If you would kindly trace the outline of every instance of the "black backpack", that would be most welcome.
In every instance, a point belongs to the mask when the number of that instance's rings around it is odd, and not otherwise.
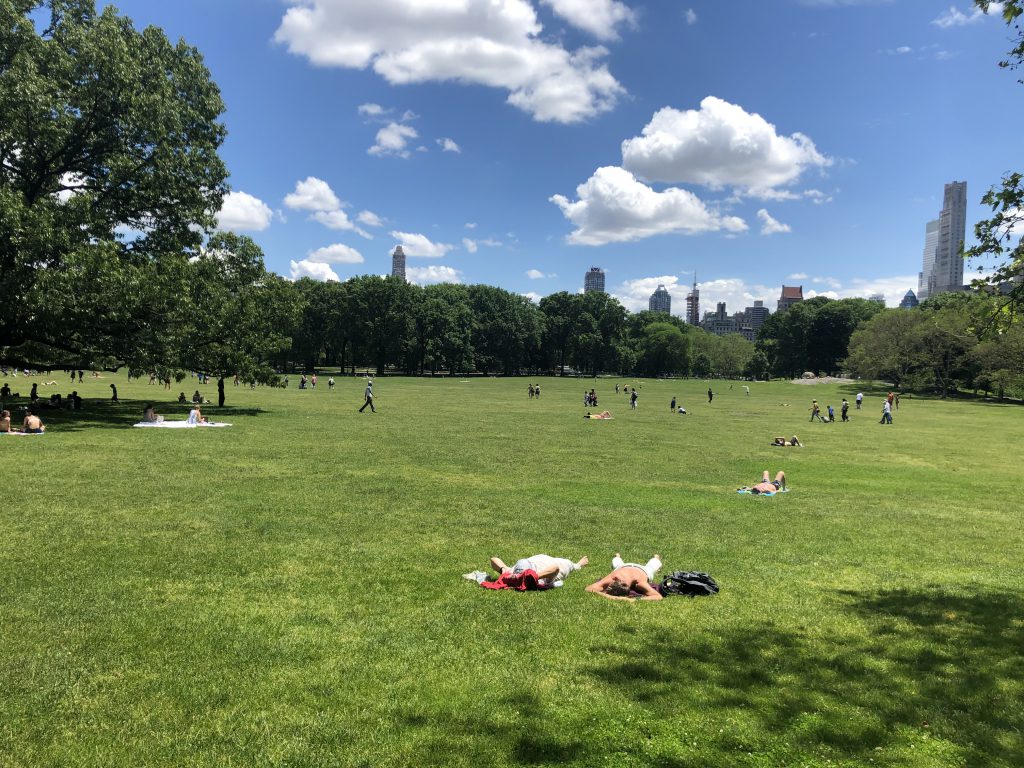
[[[664,596],[683,595],[692,597],[713,595],[719,592],[719,587],[715,581],[709,574],[702,572],[691,572],[675,571],[664,578],[659,587],[660,593]]]

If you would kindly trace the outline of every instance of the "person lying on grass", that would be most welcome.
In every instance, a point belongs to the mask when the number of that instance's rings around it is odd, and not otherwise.
[[[775,436],[771,445],[778,447],[803,447],[797,436],[794,435],[788,442],[784,436]]]
[[[615,553],[612,563],[613,571],[607,576],[585,588],[587,592],[595,593],[612,600],[628,600],[632,599],[649,600],[659,600],[663,599],[661,594],[653,584],[655,575],[662,565],[659,555],[655,554],[645,565],[624,562],[619,553]]]
[[[777,492],[786,490],[786,482],[785,473],[780,470],[776,475],[774,480],[769,480],[769,472],[765,469],[761,482],[750,486],[744,486],[737,490],[746,491],[753,494],[772,494]]]
[[[610,412],[606,410],[598,414],[592,414],[588,412],[584,417],[588,419],[614,419]]]
[[[585,556],[575,563],[565,558],[551,557],[545,554],[539,554],[530,557],[517,560],[512,567],[507,566],[499,557],[491,557],[490,562],[491,566],[499,575],[499,580],[508,577],[515,577],[528,571],[532,571],[536,573],[539,588],[545,588],[561,586],[567,576],[574,571],[582,569],[589,563],[589,559]]]

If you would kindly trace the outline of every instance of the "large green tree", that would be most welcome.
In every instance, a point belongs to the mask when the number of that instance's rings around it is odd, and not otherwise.
[[[198,51],[182,42],[173,45],[156,27],[139,31],[110,6],[98,13],[92,0],[0,0],[0,346],[15,360],[25,348],[50,361],[124,361],[161,342],[175,296],[187,274],[187,259],[197,253],[225,192],[226,170],[217,153],[226,131],[218,120],[224,105]]]
[[[179,367],[214,375],[218,380],[218,404],[223,407],[225,399],[224,378],[238,374],[244,380],[269,382],[277,377],[270,362],[291,344],[290,332],[299,322],[304,298],[294,285],[265,269],[262,251],[250,238],[229,233],[216,233],[199,255],[189,263],[185,290],[176,297],[176,308],[172,329],[177,338],[171,344]]]
[[[981,282],[996,286],[1003,284],[1014,286],[1008,295],[1010,308],[1019,307],[1024,301],[1024,175],[1019,171],[1008,171],[999,185],[992,187],[981,201],[990,208],[993,215],[975,224],[975,233],[978,244],[965,252],[968,258],[994,258],[997,262],[993,274]],[[1015,35],[1013,46],[999,66],[1010,69],[1016,69],[1024,65],[1024,29],[1020,20],[1024,12],[1024,0],[1003,0],[998,3],[987,0],[975,0],[975,4],[987,13],[1001,9],[1002,16]],[[1013,148],[1019,156],[1019,146]]]

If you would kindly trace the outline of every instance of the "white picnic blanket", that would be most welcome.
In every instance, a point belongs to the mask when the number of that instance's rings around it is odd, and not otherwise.
[[[10,431],[12,432],[0,433],[1,434],[5,434],[13,436],[35,436],[46,433],[32,433],[20,432]]]
[[[133,425],[134,427],[145,428],[151,428],[190,429],[200,427],[229,427],[233,425],[229,423],[208,422],[204,423],[191,423],[187,421],[165,421],[158,422],[140,422]]]

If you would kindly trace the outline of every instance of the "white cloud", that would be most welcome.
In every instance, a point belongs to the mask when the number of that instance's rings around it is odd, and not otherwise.
[[[468,238],[463,238],[462,241],[464,248],[470,253],[476,253],[478,250],[478,246],[476,241]]]
[[[236,231],[262,231],[268,228],[271,222],[273,215],[271,208],[262,201],[255,197],[244,192],[230,192],[224,197],[221,209],[217,215],[217,225],[220,229]]]
[[[810,281],[814,284],[823,284],[834,290],[842,289],[842,283],[838,280],[832,277],[824,277],[816,276]]]
[[[481,239],[476,240],[468,238],[463,238],[462,242],[467,251],[471,253],[476,253],[480,246],[493,247],[498,247],[502,246],[502,242],[491,238]]]
[[[556,14],[574,26],[587,32],[602,40],[613,40],[618,38],[618,26],[623,25],[635,26],[636,22],[635,13],[623,3],[616,0],[541,0],[544,4],[549,6]]]
[[[412,126],[391,122],[376,133],[376,143],[367,150],[370,155],[385,156],[390,155],[404,158],[408,158],[410,153],[407,147],[410,140],[418,138],[418,133]]]
[[[328,212],[340,209],[341,203],[327,182],[315,177],[309,176],[305,180],[297,182],[295,191],[287,195],[284,201],[286,206],[293,209]]]
[[[378,117],[383,115],[386,111],[382,106],[374,103],[366,103],[359,106],[357,110],[358,114],[369,117]]]
[[[696,12],[692,8],[686,10],[684,15],[687,25],[695,25],[698,19]]]
[[[800,272],[794,273],[787,276],[787,280],[804,280],[808,279],[809,275],[807,273]]]
[[[454,248],[453,244],[435,243],[422,234],[393,231],[389,234],[401,244],[406,255],[412,257],[441,258]]]
[[[508,103],[532,115],[537,121],[575,123],[613,108],[624,90],[602,61],[608,52],[603,48],[581,48],[572,52],[550,37],[542,37],[542,28],[530,0],[383,0],[374,3],[345,0],[286,0],[289,6],[274,37],[292,53],[306,57],[313,65],[362,69],[370,68],[391,84],[450,82],[499,88],[508,92]],[[607,0],[589,0],[586,6],[622,15],[621,4]],[[551,0],[558,7],[583,6],[582,0]],[[591,25],[608,29],[608,21]],[[592,10],[589,18],[599,18]]]
[[[536,304],[538,304],[543,297],[541,294],[534,292],[528,292],[520,294]]]
[[[895,49],[895,53],[899,55],[903,55],[912,52],[912,48],[908,46],[900,46]]]
[[[449,138],[436,139],[438,145],[440,146],[444,152],[448,152],[461,153],[461,148],[455,141]]]
[[[410,282],[420,285],[436,283],[462,283],[462,272],[451,267],[443,265],[431,265],[424,267],[406,266],[406,277]]]
[[[469,222],[464,225],[466,229],[475,229],[477,226],[477,224],[473,222]]]
[[[374,227],[380,227],[384,225],[384,220],[376,214],[368,210],[362,210],[357,216],[357,220],[364,225]]]
[[[792,231],[790,226],[782,223],[772,217],[764,208],[757,211],[757,217],[763,223],[760,232],[761,235],[770,235],[780,233],[788,233]]]
[[[950,6],[948,10],[935,19],[930,23],[944,29],[970,25],[979,22],[987,15],[1000,15],[1003,11],[1003,4],[999,2],[991,3],[987,12],[978,7],[974,7],[969,16],[962,12],[954,6]]]
[[[587,181],[577,187],[578,200],[574,202],[558,194],[549,198],[577,228],[567,239],[572,244],[599,245],[611,242],[633,241],[659,234],[675,233],[694,234],[725,229],[732,232],[744,231],[748,226],[738,217],[722,217],[708,209],[702,201],[689,191],[673,188],[658,192],[640,182],[629,171],[616,167],[601,167]]]
[[[649,181],[697,183],[715,189],[731,186],[755,196],[771,193],[773,188],[792,184],[809,168],[830,166],[833,161],[819,152],[810,138],[800,133],[784,136],[778,134],[775,126],[757,114],[713,96],[708,96],[701,103],[700,109],[682,111],[669,107],[659,110],[644,128],[643,135],[622,142],[623,167]]]
[[[811,298],[817,295],[823,295],[833,298],[868,298],[873,295],[880,294],[885,297],[886,305],[890,307],[897,306],[908,290],[917,290],[918,278],[915,274],[911,275],[871,279],[857,278],[851,279],[848,288],[831,278],[825,279],[834,281],[829,284],[832,290],[820,292],[814,290],[804,291],[805,298]]]
[[[532,280],[548,278],[553,278],[557,277],[557,274],[551,273],[544,273],[543,271],[535,269],[530,269],[525,272],[526,276]]]
[[[358,264],[364,262],[364,257],[356,250],[344,244],[333,244],[308,253],[307,261],[324,264],[338,264],[342,263],[347,264]]]
[[[307,260],[296,261],[292,260],[290,263],[290,276],[292,280],[297,280],[304,277],[308,277],[320,281],[325,281],[340,282],[340,279],[327,263],[319,263]]]

